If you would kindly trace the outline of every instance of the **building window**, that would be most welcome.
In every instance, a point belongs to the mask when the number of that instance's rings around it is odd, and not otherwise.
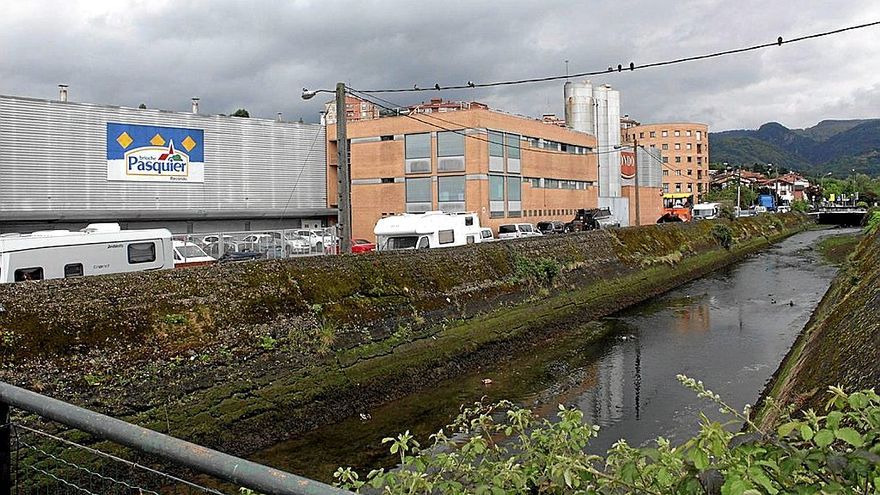
[[[668,157],[662,157],[662,162],[664,163],[668,163]]]
[[[465,147],[464,142],[465,137],[461,132],[449,131],[445,132],[437,132],[437,157],[463,156]]]
[[[675,137],[679,137],[680,135],[680,131],[675,129],[674,134]]]
[[[490,218],[499,218],[504,216],[504,185],[505,179],[503,176],[495,175],[489,175],[489,196]]]
[[[645,133],[644,132],[640,132],[639,135],[640,138],[644,138]]]
[[[406,173],[431,173],[431,140],[430,133],[423,133],[421,134],[411,134],[405,136],[405,145]]]
[[[465,176],[442,176],[438,178],[438,194],[439,210],[446,212],[461,212],[465,211]]]
[[[690,143],[686,143],[686,148],[687,150],[691,150],[692,148],[692,144]]]
[[[668,170],[663,170],[662,173],[663,176],[668,176]]]
[[[154,262],[156,259],[156,245],[152,242],[148,242],[144,243],[135,243],[129,244],[127,249],[128,255],[128,260],[129,264],[133,264]]]
[[[517,176],[509,176],[507,179],[508,182],[507,187],[508,213],[508,217],[517,217],[521,216],[521,178]]]
[[[383,135],[381,136],[380,137],[380,141],[392,141],[394,140],[394,136],[392,135]]]
[[[687,169],[687,175],[691,176],[693,171],[692,169]]]
[[[687,156],[686,159],[687,163],[692,163],[692,156]]]
[[[663,182],[662,187],[664,193],[668,193],[669,191],[669,183],[664,183]]]
[[[680,150],[681,148],[681,144],[679,143],[675,143],[674,145],[674,149],[676,150]]]
[[[693,192],[693,184],[691,183],[687,183],[687,192]]]
[[[425,178],[408,178],[405,180],[406,200],[406,211],[409,213],[430,211],[432,207],[431,178],[426,176]]]
[[[394,178],[381,178],[381,183],[384,184],[394,183]]]
[[[655,138],[656,136],[656,132],[651,130],[649,134],[650,138]]]
[[[489,161],[489,170],[495,172],[504,172],[504,162],[503,158],[504,154],[504,150],[503,141],[504,137],[501,132],[493,131],[488,131]]]
[[[686,130],[686,136],[689,137],[692,135],[692,131],[690,130]]]
[[[438,172],[464,171],[465,167],[465,161],[464,156],[465,150],[464,135],[459,132],[447,131],[447,132],[437,132],[437,153],[438,159],[437,168]]]
[[[702,170],[697,170],[697,177],[698,179],[702,179]]]
[[[681,183],[675,183],[675,192],[681,192]]]
[[[680,176],[682,175],[681,170],[675,170],[675,175]]]
[[[702,153],[702,144],[697,144],[697,154]]]
[[[661,149],[664,150],[668,150],[669,148],[668,149],[668,144],[665,143],[661,145]]]
[[[507,171],[510,173],[520,173],[521,171],[520,159],[521,155],[520,144],[520,135],[514,134],[505,134],[505,140],[507,156]]]
[[[681,163],[681,156],[676,156],[675,158],[675,162],[677,163]]]
[[[698,156],[697,159],[697,164],[700,165],[702,164],[702,157]]]
[[[668,137],[668,131],[666,130],[662,130],[661,133],[661,137]]]
[[[700,131],[696,131],[696,140],[699,141],[700,141],[702,136],[702,132]]]

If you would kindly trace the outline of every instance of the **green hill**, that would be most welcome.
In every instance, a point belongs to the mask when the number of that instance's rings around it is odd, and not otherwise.
[[[768,163],[808,173],[823,174],[829,172],[841,176],[849,175],[852,170],[873,175],[880,174],[880,119],[863,119],[859,120],[824,120],[815,126],[804,129],[789,129],[777,122],[766,123],[756,130],[738,130],[710,133],[710,154],[712,162],[716,164],[726,162],[732,165],[750,165],[756,163]]]

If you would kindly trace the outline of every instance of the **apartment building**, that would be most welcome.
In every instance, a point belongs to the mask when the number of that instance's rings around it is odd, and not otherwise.
[[[699,197],[709,190],[709,160],[708,125],[698,123],[660,123],[658,124],[642,124],[623,129],[624,139],[629,142],[637,139],[640,145],[649,148],[658,148],[662,156],[662,189],[667,203],[693,204],[699,201]]]
[[[570,220],[577,209],[598,207],[596,137],[531,119],[507,114],[476,105],[459,105],[457,110],[434,114],[414,114],[348,122],[347,133],[350,141],[352,228],[354,237],[372,239],[375,223],[382,217],[398,213],[437,210],[452,212],[469,211],[478,213],[482,225],[496,229],[501,224],[517,222],[534,223],[541,220]],[[335,124],[327,127],[328,207],[336,207],[338,172]]]

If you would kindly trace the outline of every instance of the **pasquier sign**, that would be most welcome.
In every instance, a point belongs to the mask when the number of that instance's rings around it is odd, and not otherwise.
[[[111,181],[191,182],[204,183],[204,130],[198,129],[152,126],[118,123],[107,123],[107,179]]]

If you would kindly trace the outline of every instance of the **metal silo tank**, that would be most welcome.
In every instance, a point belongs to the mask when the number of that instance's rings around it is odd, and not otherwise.
[[[588,81],[581,82],[566,82],[564,86],[565,112],[565,118],[566,126],[576,131],[582,132],[595,135],[595,123],[593,113],[592,84]]]

